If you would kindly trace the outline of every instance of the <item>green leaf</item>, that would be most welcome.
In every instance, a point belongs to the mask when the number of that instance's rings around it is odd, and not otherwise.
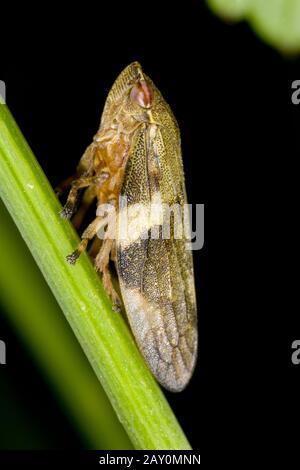
[[[244,19],[248,21],[256,33],[266,42],[270,44],[274,47],[286,53],[295,53],[300,51],[300,0],[207,0],[207,2],[214,12],[226,18],[234,20],[240,20]]]

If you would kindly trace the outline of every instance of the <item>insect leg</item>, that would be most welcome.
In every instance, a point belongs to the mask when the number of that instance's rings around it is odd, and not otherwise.
[[[95,184],[99,187],[108,179],[110,175],[107,171],[103,170],[98,175],[90,176],[86,175],[80,177],[72,183],[72,187],[68,196],[67,201],[63,209],[60,213],[61,217],[68,219],[71,218],[75,210],[77,200],[78,190]]]
[[[94,176],[87,177],[85,176],[86,177],[81,177],[76,180],[72,183],[72,187],[68,196],[67,201],[63,209],[60,213],[61,217],[63,218],[70,219],[72,216],[75,209],[78,194],[78,190],[85,187],[89,186],[94,182],[95,178]]]
[[[113,250],[113,247],[116,241],[110,238],[105,238],[102,246],[95,260],[95,264],[96,270],[102,272],[102,277],[103,285],[106,291],[111,298],[113,303],[113,309],[118,313],[121,309],[121,302],[119,297],[113,286],[111,275],[109,268],[109,263],[110,255]]]
[[[92,239],[96,234],[99,229],[107,224],[107,218],[100,217],[96,217],[93,222],[91,222],[82,235],[82,239],[77,249],[71,254],[66,257],[67,260],[69,264],[75,264],[76,260],[78,259],[80,255],[86,248],[88,244],[88,241]]]

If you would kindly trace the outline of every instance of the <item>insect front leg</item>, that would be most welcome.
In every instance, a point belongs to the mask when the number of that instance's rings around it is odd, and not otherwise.
[[[92,176],[82,176],[80,177],[72,183],[72,187],[68,196],[67,201],[63,209],[60,213],[62,218],[70,219],[72,216],[75,210],[77,199],[79,189],[80,189],[96,184],[99,188],[109,177],[109,173],[106,171],[101,171],[100,174]]]
[[[89,186],[94,182],[95,178],[94,176],[90,177],[91,176],[84,177],[84,176],[79,178],[72,183],[72,187],[68,196],[67,201],[63,209],[60,213],[61,217],[63,218],[70,219],[72,216],[75,210],[78,194],[79,189],[81,189]]]
[[[106,225],[108,221],[106,217],[101,217],[99,216],[95,218],[93,222],[91,222],[82,235],[82,239],[79,245],[75,251],[71,254],[66,257],[67,260],[69,264],[75,264],[76,260],[78,259],[80,255],[87,247],[89,240],[91,240],[97,234],[98,230],[99,230]]]

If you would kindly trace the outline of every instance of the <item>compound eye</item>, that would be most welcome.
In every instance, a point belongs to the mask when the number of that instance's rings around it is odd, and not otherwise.
[[[152,90],[149,84],[144,80],[140,80],[139,82],[135,83],[135,84],[131,90],[130,95],[131,100],[137,103],[142,107],[145,108],[150,108],[152,103]]]

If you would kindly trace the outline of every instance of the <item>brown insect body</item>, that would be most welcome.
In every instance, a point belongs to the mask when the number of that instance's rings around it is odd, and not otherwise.
[[[109,270],[109,258],[114,259],[117,269],[122,296],[129,322],[139,347],[152,371],[161,384],[171,391],[180,391],[186,386],[194,369],[197,352],[197,326],[192,257],[186,246],[186,239],[174,239],[174,227],[171,223],[171,237],[165,240],[162,235],[163,220],[159,218],[153,221],[151,217],[139,224],[133,232],[133,238],[125,239],[120,236],[122,217],[125,207],[119,206],[120,196],[126,197],[129,224],[133,225],[139,218],[133,209],[137,203],[147,208],[157,201],[170,205],[177,204],[183,206],[186,202],[179,130],[172,112],[151,80],[143,73],[140,65],[135,62],[128,66],[120,75],[109,93],[102,116],[99,130],[78,165],[79,178],[74,182],[62,215],[69,218],[73,213],[78,189],[87,187],[84,197],[87,205],[96,197],[99,204],[110,203],[116,208],[118,217],[113,233],[108,229],[100,250],[95,259],[95,268],[102,273],[104,286],[116,306],[121,305],[112,285]],[[83,233],[81,245],[68,259],[72,264],[87,246],[87,241],[94,237],[99,227],[104,223],[102,217],[97,217]],[[154,239],[147,236],[154,227],[159,235]]]

